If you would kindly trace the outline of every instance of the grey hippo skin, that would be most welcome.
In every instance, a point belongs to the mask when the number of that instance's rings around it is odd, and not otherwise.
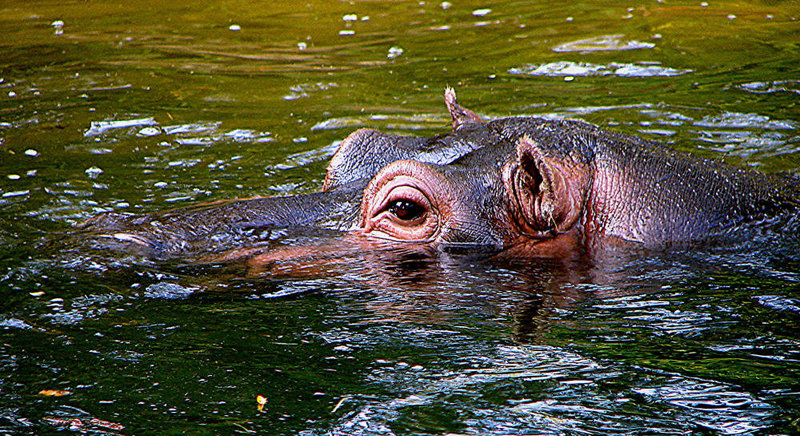
[[[365,128],[349,134],[331,160],[322,192],[305,195],[224,201],[144,215],[101,214],[78,226],[88,233],[153,257],[166,258],[230,248],[286,229],[325,232],[356,240],[419,244],[435,247],[467,245],[495,249],[537,247],[538,253],[555,243],[587,248],[624,244],[652,247],[689,243],[718,235],[733,235],[744,227],[775,226],[776,220],[796,221],[800,207],[800,185],[795,178],[768,175],[681,153],[648,140],[606,131],[582,121],[513,117],[484,122],[473,112],[458,105],[453,89],[445,90],[445,101],[453,121],[453,132],[426,138],[389,135]]]

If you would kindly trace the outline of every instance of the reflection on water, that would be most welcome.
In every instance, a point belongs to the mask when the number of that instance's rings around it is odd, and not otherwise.
[[[441,101],[441,89],[454,85],[464,103],[486,119],[515,115],[586,119],[603,127],[660,141],[682,150],[772,172],[796,173],[800,164],[796,24],[800,11],[790,3],[669,1],[629,6],[610,2],[273,2],[266,6],[235,0],[199,5],[147,1],[71,3],[10,1],[1,4],[2,58],[0,66],[0,431],[10,433],[160,434],[180,432],[294,434],[791,434],[800,432],[800,301],[800,250],[796,239],[757,235],[743,243],[648,252],[630,251],[531,258],[503,253],[424,250],[417,247],[358,247],[333,234],[305,235],[274,231],[261,245],[162,263],[69,244],[70,225],[102,211],[142,213],[227,198],[312,192],[321,186],[326,162],[346,135],[362,126],[410,136],[440,134],[450,123]],[[267,398],[259,412],[257,395]]]

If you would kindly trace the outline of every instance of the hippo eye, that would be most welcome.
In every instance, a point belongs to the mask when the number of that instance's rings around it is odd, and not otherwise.
[[[397,200],[390,204],[387,210],[402,221],[412,221],[422,216],[425,212],[425,208],[414,202],[406,200]]]
[[[425,184],[414,178],[404,175],[397,176],[381,180],[381,184],[367,191],[362,206],[362,227],[364,235],[385,239],[404,241],[415,241],[419,242],[432,240],[438,231],[440,218],[438,210],[428,194],[429,190]]]

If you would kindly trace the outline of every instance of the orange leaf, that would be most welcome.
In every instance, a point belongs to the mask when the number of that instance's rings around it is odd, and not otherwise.
[[[72,391],[62,390],[54,390],[46,389],[40,391],[38,395],[57,397],[72,395]]]

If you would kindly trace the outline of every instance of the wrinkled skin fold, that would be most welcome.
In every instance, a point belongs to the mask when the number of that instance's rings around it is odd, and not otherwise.
[[[225,201],[142,215],[101,214],[78,226],[95,243],[156,258],[168,258],[225,251],[246,257],[254,252],[241,248],[268,242],[275,234],[332,232],[332,237],[347,237],[347,244],[369,250],[370,244],[411,244],[428,247],[473,246],[498,250],[511,249],[515,256],[539,256],[571,248],[582,249],[617,244],[633,244],[652,247],[703,240],[716,235],[732,235],[744,228],[796,222],[800,208],[800,185],[796,178],[773,176],[678,152],[661,145],[630,136],[605,131],[582,121],[514,117],[485,121],[457,103],[452,88],[445,91],[445,102],[453,120],[452,132],[426,138],[389,135],[370,129],[357,130],[345,139],[328,166],[325,184],[320,192],[306,195]]]

